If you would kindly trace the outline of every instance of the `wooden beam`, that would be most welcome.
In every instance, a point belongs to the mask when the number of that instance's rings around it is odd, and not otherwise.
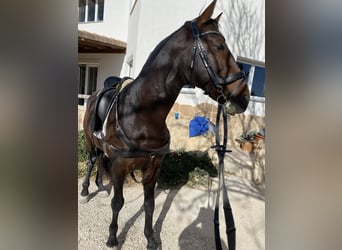
[[[78,30],[78,52],[81,53],[125,53],[127,44],[126,43],[119,40],[103,36],[85,31]]]

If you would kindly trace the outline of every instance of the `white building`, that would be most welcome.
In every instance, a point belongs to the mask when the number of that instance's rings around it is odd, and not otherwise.
[[[79,82],[79,105],[83,106],[86,99],[92,92],[103,87],[104,80],[109,76],[113,75],[118,76],[123,75],[122,69],[125,64],[125,56],[127,45],[129,10],[129,1],[121,0],[79,0],[78,46]]]
[[[197,17],[204,8],[212,1],[210,0],[104,0],[79,0],[79,91],[79,109],[84,104],[84,100],[92,92],[103,87],[104,80],[110,76],[129,76],[134,77],[138,75],[149,54],[160,41],[181,26],[187,21]],[[221,31],[226,38],[227,44],[237,61],[243,63],[244,69],[250,71],[249,80],[249,85],[252,94],[251,101],[246,114],[264,117],[265,113],[264,80],[265,76],[265,15],[264,0],[218,0],[216,6],[214,15],[224,12],[220,19]],[[178,104],[196,106],[203,103],[216,103],[202,94],[202,90],[184,88],[176,101]]]

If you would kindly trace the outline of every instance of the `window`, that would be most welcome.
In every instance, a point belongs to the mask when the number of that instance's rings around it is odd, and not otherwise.
[[[97,15],[97,20],[99,21],[103,21],[104,7],[104,0],[98,0],[97,3],[98,8]]]
[[[251,95],[254,96],[264,97],[264,90],[265,74],[265,70],[263,67],[255,66],[254,73],[253,82],[252,84]]]
[[[86,0],[79,0],[79,22],[85,22],[85,14],[86,4]]]
[[[86,91],[85,91],[87,95],[91,95],[95,90],[96,92],[97,78],[97,67],[88,67],[88,82],[87,86]]]
[[[88,0],[88,12],[87,10],[88,16],[87,20],[88,22],[91,21],[95,21],[95,0]]]
[[[96,22],[103,21],[104,11],[104,0],[79,0],[79,22]]]
[[[78,93],[81,94],[85,94],[85,85],[86,79],[85,81],[86,77],[86,65],[79,65],[79,69],[78,82]]]
[[[259,98],[263,98],[265,97],[264,93],[265,77],[265,69],[264,64],[265,63],[245,58],[239,57],[238,56],[237,61],[242,71],[249,72],[248,79],[248,84],[249,88],[251,91],[251,96],[254,97]]]
[[[94,92],[96,91],[97,83],[97,79],[98,67],[97,65],[79,64],[78,85],[78,92],[79,96],[78,101],[78,105],[85,105],[85,99]]]

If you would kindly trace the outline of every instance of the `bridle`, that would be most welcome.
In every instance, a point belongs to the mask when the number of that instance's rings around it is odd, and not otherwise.
[[[229,101],[231,97],[235,94],[240,87],[243,81],[239,83],[228,97],[225,96],[223,92],[223,87],[231,84],[241,79],[247,79],[248,73],[241,71],[232,75],[229,75],[225,78],[219,77],[213,70],[206,52],[201,41],[201,37],[211,34],[220,36],[225,40],[222,34],[217,31],[208,31],[200,33],[196,24],[193,20],[191,23],[193,36],[195,42],[192,59],[190,67],[191,72],[190,75],[190,81],[194,66],[197,49],[201,60],[207,71],[211,81],[220,94],[217,99],[218,104],[218,108],[216,120],[216,144],[211,148],[215,148],[217,152],[219,160],[219,186],[217,190],[214,218],[215,245],[217,250],[222,250],[219,225],[219,209],[220,191],[223,190],[223,206],[226,225],[226,232],[229,249],[234,250],[236,249],[236,230],[232,211],[229,200],[228,194],[224,180],[224,160],[226,152],[233,152],[226,149],[228,133],[227,113],[225,103]],[[221,144],[219,131],[220,125],[220,121],[221,115],[223,120],[223,130],[224,134],[222,144]]]
[[[209,59],[201,41],[201,37],[212,34],[217,35],[221,37],[225,40],[224,36],[220,32],[216,31],[208,31],[201,33],[200,32],[196,23],[192,20],[191,24],[194,41],[193,53],[192,60],[190,66],[190,82],[191,84],[192,73],[194,66],[197,50],[202,62],[205,67],[212,82],[216,89],[220,94],[217,98],[217,102],[222,104],[227,102],[237,91],[240,87],[243,82],[242,80],[239,84],[227,98],[223,92],[223,87],[231,84],[241,79],[246,79],[248,75],[248,72],[241,71],[232,75],[230,73],[226,78],[222,78],[216,74],[213,70]]]

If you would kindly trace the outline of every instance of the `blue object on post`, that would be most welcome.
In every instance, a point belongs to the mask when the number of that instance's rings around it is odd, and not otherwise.
[[[207,118],[199,116],[196,116],[190,121],[189,126],[189,136],[192,137],[197,136],[203,134],[208,131],[208,122],[209,122]]]

